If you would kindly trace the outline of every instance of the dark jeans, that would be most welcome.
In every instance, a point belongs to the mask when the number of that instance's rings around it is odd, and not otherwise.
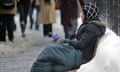
[[[38,16],[39,12],[39,6],[31,6],[30,4],[29,12],[30,24],[30,29],[32,29],[34,23],[35,23],[35,29],[38,30],[39,30],[38,18],[39,14]],[[36,20],[34,21],[33,16],[32,18],[33,14],[35,8],[37,12],[36,13]]]
[[[25,36],[24,32],[25,33],[26,26],[27,22],[27,18],[29,7],[30,6],[25,4],[24,6],[24,3],[20,2],[22,3],[18,3],[18,11],[20,15],[20,24],[22,35],[23,38]]]
[[[8,32],[8,39],[11,41],[13,41],[14,35],[14,31],[15,27],[14,29],[15,25],[14,20],[14,15],[8,14],[0,14],[0,41],[6,41],[6,34],[7,36],[6,31]]]
[[[77,28],[77,19],[76,19],[74,20],[73,20],[69,23],[68,24],[64,24],[64,28],[65,36],[66,39],[73,39]]]

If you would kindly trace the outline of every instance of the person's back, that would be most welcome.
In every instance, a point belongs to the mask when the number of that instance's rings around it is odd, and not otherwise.
[[[75,33],[77,25],[77,19],[79,15],[79,9],[80,7],[78,6],[83,6],[84,4],[83,0],[78,0],[80,1],[76,0],[61,0],[61,10],[60,8],[61,12],[61,24],[63,25],[65,34],[65,38],[72,39],[72,37]]]

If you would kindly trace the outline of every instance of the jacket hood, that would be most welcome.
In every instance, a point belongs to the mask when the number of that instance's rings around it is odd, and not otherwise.
[[[98,26],[101,26],[106,27],[106,24],[103,22],[96,20],[92,21],[88,21],[89,24],[94,24]]]

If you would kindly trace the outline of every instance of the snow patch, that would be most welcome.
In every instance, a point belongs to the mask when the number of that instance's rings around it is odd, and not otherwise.
[[[119,58],[120,52],[120,37],[115,34],[114,32],[107,28],[105,35],[99,40],[97,49],[95,57],[88,63],[81,66],[80,69],[79,68],[77,72],[120,72],[120,56]]]

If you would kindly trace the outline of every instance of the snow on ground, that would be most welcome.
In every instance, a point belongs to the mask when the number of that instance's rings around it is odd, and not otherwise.
[[[115,33],[108,29],[107,30],[105,34],[99,41],[95,57],[88,63],[81,66],[80,69],[79,68],[77,72],[120,72],[120,56],[119,58],[120,52],[120,37],[118,37]]]
[[[17,28],[14,34],[15,35],[14,42],[12,43],[8,41],[6,42],[0,42],[0,55],[4,55],[11,54],[21,51],[24,51],[27,47],[28,46],[32,43],[34,43],[34,37],[37,37],[35,35],[39,34],[42,35],[42,29],[43,29],[41,24],[40,26],[40,30],[39,31],[35,31],[34,26],[32,31],[31,29],[30,31],[29,26],[30,25],[29,16],[27,21],[28,23],[27,24],[26,33],[26,37],[24,38],[21,37],[20,25],[19,20],[19,14],[16,14],[14,18],[15,20],[15,22],[17,26]],[[53,34],[56,34],[57,33],[60,37],[61,38],[65,37],[64,36],[63,31],[60,20],[60,12],[58,9],[56,12],[56,22],[57,23],[53,24]],[[36,17],[35,13],[36,15],[36,10],[34,10],[33,16],[34,20],[36,20],[35,15]]]
[[[15,30],[14,35],[14,42],[13,43],[9,41],[5,42],[0,42],[0,55],[4,55],[18,52],[19,51],[21,51],[25,49],[28,45],[32,43],[32,39],[34,38],[32,38],[36,32],[28,29],[28,27],[27,27],[26,31],[26,37],[24,38],[21,37],[20,25],[19,27],[20,23],[19,25],[19,16],[17,13],[14,18],[15,20],[15,22],[17,26],[16,32]],[[27,26],[28,26],[30,25],[29,24],[29,19],[28,22]],[[8,37],[7,35],[6,38]],[[8,39],[7,38],[7,40],[8,40]]]

